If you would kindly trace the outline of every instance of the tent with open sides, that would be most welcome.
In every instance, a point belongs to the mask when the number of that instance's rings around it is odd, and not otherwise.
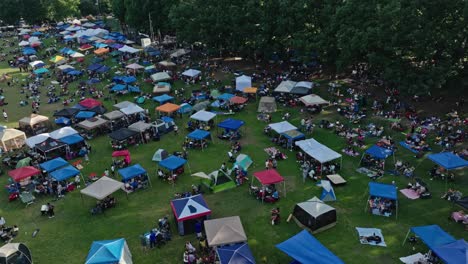
[[[159,166],[168,170],[172,172],[181,168],[188,162],[184,159],[174,155],[173,155],[159,162]]]
[[[317,233],[323,231],[336,225],[337,218],[336,209],[326,204],[321,200],[314,196],[313,198],[301,203],[296,204],[293,210],[292,214],[296,223],[300,226],[309,230],[313,233]]]
[[[205,220],[204,225],[207,241],[207,242],[210,247],[227,245],[232,244],[246,242],[247,238],[242,224],[239,216],[230,216],[232,217],[227,217],[215,219]]]
[[[65,166],[69,165],[69,163],[67,161],[60,157],[41,163],[39,165],[42,170],[49,173]]]
[[[128,181],[138,176],[142,175],[147,174],[147,172],[140,164],[136,164],[125,168],[119,169],[118,172],[121,176],[123,181]]]
[[[239,244],[235,244],[221,247],[217,247],[216,250],[220,263],[221,264],[254,264],[256,263],[252,253],[247,243],[241,243]]]
[[[50,158],[61,157],[65,156],[68,150],[68,145],[56,139],[51,138],[47,138],[46,140],[42,142],[35,145],[34,148],[38,153],[47,158]]]
[[[376,199],[386,199],[395,202],[394,207],[396,219],[398,215],[398,203],[397,190],[396,186],[392,184],[388,184],[373,182],[369,182],[368,187],[369,185],[369,197],[366,204],[366,212],[368,207],[370,207],[371,213],[375,215],[382,215],[387,217],[391,215],[391,212],[382,212],[378,205],[371,206],[371,199],[375,200],[372,203],[376,203]],[[389,208],[392,209],[394,208]]]
[[[296,127],[288,122],[289,121],[281,121],[283,122],[273,123],[268,125],[272,130],[279,134],[284,133],[291,130],[297,130],[297,127]]]
[[[6,152],[12,150],[20,148],[26,143],[26,135],[23,131],[11,128],[7,128],[0,132],[0,141],[2,150]]]
[[[174,104],[170,103],[166,103],[162,105],[157,107],[156,110],[157,111],[161,113],[171,114],[177,111],[180,107],[181,106]]]
[[[394,160],[394,152],[393,150],[382,147],[375,145],[373,145],[363,153],[360,163],[362,162],[362,160],[366,154],[369,155],[374,158],[380,160],[385,160],[392,155]]]
[[[411,232],[415,234],[418,237],[432,250],[440,246],[445,245],[456,242],[455,238],[443,230],[440,226],[436,225],[430,225],[426,226],[421,226],[411,227],[407,234],[403,243],[404,244],[408,237]]]
[[[447,170],[451,170],[466,167],[468,167],[468,161],[453,153],[449,152],[443,152],[434,154],[427,155],[429,159],[437,164]]]
[[[98,200],[101,200],[107,197],[120,189],[124,188],[124,183],[115,180],[105,176],[103,176],[93,183],[85,188],[80,190],[80,193],[94,198]]]
[[[139,135],[139,132],[126,128],[122,128],[120,129],[115,131],[107,135],[113,140],[118,141],[123,141],[135,136]]]
[[[301,94],[306,94],[310,92],[310,91],[313,87],[313,83],[311,82],[304,81],[300,82],[296,82],[288,80],[284,80],[286,81],[283,81],[275,88],[274,92],[282,93]]]
[[[36,114],[31,114],[30,116],[26,117],[23,118],[19,120],[19,125],[20,129],[30,129],[33,131],[37,130],[34,128],[37,126],[42,126],[46,127],[49,126],[49,118],[45,116]]]
[[[194,69],[190,69],[185,71],[182,73],[182,75],[187,77],[192,78],[198,77],[201,73],[201,71]]]
[[[36,168],[32,166],[26,166],[17,169],[11,170],[8,173],[8,174],[15,182],[19,182],[26,179],[36,175],[38,175],[42,172]]]
[[[195,232],[194,225],[197,220],[203,220],[208,219],[211,214],[211,211],[206,203],[206,202],[201,194],[172,200],[170,204],[172,209],[175,220],[177,223],[177,228],[180,235],[190,234]]]
[[[295,144],[297,146],[308,155],[322,164],[335,160],[339,158],[340,160],[340,167],[343,167],[341,166],[342,160],[342,155],[339,153],[331,149],[312,138],[306,140],[296,141]]]
[[[64,127],[53,131],[50,133],[50,137],[54,139],[60,139],[71,135],[78,134],[78,131],[70,127]]]
[[[319,96],[314,94],[310,94],[305,96],[299,98],[299,100],[306,106],[323,105],[327,105],[330,103]]]
[[[89,109],[93,108],[97,106],[101,106],[103,104],[100,101],[92,98],[87,98],[79,102],[79,106],[80,105],[88,109]]]
[[[299,131],[297,130],[290,130],[280,134],[283,137],[287,139],[287,147],[288,149],[292,149],[296,141],[303,140],[305,139],[305,135]]]
[[[275,169],[269,169],[265,170],[253,173],[254,177],[252,177],[252,183],[253,183],[255,177],[262,185],[269,185],[274,184],[283,183],[283,186],[284,196],[286,196],[285,180],[284,179]]]
[[[203,110],[201,110],[190,116],[191,119],[197,120],[203,122],[207,122],[211,120],[216,117],[216,114],[214,113]]]
[[[240,91],[244,91],[244,89],[252,86],[252,78],[249,76],[243,75],[236,78],[236,90]]]
[[[335,195],[334,190],[329,180],[321,180],[322,192],[320,199],[323,201],[335,201],[337,200]]]
[[[451,264],[468,263],[468,244],[463,238],[454,242],[439,246],[435,247],[433,251],[444,263]]]
[[[53,178],[58,181],[63,181],[76,176],[80,174],[80,171],[71,165],[68,165],[68,166],[61,168],[51,172],[50,175]]]
[[[285,241],[275,246],[295,260],[291,263],[304,264],[344,264],[344,262],[330,251],[324,246],[314,237],[304,230],[299,233]]]
[[[224,120],[218,124],[218,127],[223,128],[229,131],[236,131],[242,127],[245,123],[244,121],[230,118]]]
[[[133,264],[132,256],[126,241],[122,238],[119,239],[111,240],[94,241],[88,254],[85,264]]]
[[[153,80],[151,81],[158,83],[156,82],[168,81],[172,79],[172,77],[166,72],[160,72],[152,75],[149,77]]]

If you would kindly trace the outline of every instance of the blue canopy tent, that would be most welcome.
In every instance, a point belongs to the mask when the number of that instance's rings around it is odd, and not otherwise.
[[[122,81],[127,84],[133,83],[137,81],[137,79],[133,76],[124,76],[123,78],[122,76]]]
[[[201,148],[204,149],[207,145],[208,144],[203,144],[203,142],[202,141],[206,139],[211,139],[211,134],[209,131],[198,129],[196,129],[187,135],[188,138],[194,140],[196,140],[202,142],[202,143],[200,143]]]
[[[291,130],[282,133],[279,135],[287,139],[287,147],[288,149],[292,149],[294,145],[294,142],[305,139],[305,135],[299,131],[297,130]]]
[[[110,90],[110,91],[117,92],[124,91],[126,89],[126,85],[122,84],[117,84],[113,86]]]
[[[434,248],[433,251],[441,260],[448,264],[468,263],[468,244],[463,238],[452,243],[447,244],[439,246]]]
[[[229,100],[235,96],[235,95],[229,93],[225,93],[217,97],[218,100],[221,100],[229,102]]]
[[[192,112],[193,108],[190,104],[186,103],[182,103],[184,104],[181,104],[179,109],[176,111],[179,113],[184,114]]]
[[[93,117],[97,114],[95,112],[89,111],[82,111],[78,112],[75,116],[75,118],[80,119],[88,119]]]
[[[378,197],[395,201],[395,207],[396,205],[395,214],[397,219],[398,208],[398,204],[397,189],[395,185],[391,184],[386,184],[374,182],[369,182],[369,198],[367,201],[365,210],[367,211],[368,205],[369,207],[369,202],[371,197]],[[373,211],[373,214],[381,215],[383,214],[378,213]]]
[[[220,261],[220,264],[254,264],[256,263],[252,253],[247,243],[242,243],[220,247],[217,248],[216,251]]]
[[[91,71],[95,71],[102,67],[103,67],[103,65],[95,63],[96,64],[92,64],[87,67],[87,70]]]
[[[208,219],[211,214],[211,211],[206,203],[206,202],[201,194],[193,196],[175,199],[170,202],[174,217],[177,223],[177,227],[180,235],[184,235],[189,233],[193,233],[194,231],[195,220],[202,218]]]
[[[125,239],[121,238],[120,239],[110,240],[94,241],[88,254],[85,264],[101,264],[120,263],[124,264],[132,263],[132,256],[129,249]]]
[[[37,53],[35,49],[30,47],[26,47],[28,48],[24,48],[22,52],[24,54],[22,55],[27,55],[27,56],[31,55],[35,55]]]
[[[128,85],[127,87],[128,91],[132,93],[132,92],[135,93],[140,93],[141,91],[139,87],[137,86]]]
[[[136,164],[122,169],[119,169],[118,172],[121,176],[123,181],[127,181],[132,179],[133,178],[138,176],[141,175],[147,174],[147,172],[140,164]]]
[[[440,246],[455,242],[456,242],[455,238],[450,235],[437,225],[429,225],[427,226],[423,226],[411,227],[407,234],[403,243],[404,245],[411,231],[417,236],[432,250]]]
[[[167,102],[169,102],[173,100],[175,98],[166,94],[164,94],[162,95],[153,97],[152,99],[157,102],[162,105],[163,104]]]
[[[60,141],[70,146],[71,145],[78,144],[76,143],[84,142],[84,138],[78,134],[74,134],[72,135],[71,135],[61,138]]]
[[[71,120],[69,118],[63,117],[59,117],[55,119],[55,123],[58,125],[68,126],[71,125]]]
[[[389,156],[393,156],[394,159],[394,152],[393,150],[377,146],[378,145],[373,145],[373,146],[366,150],[363,154],[360,161],[361,164],[362,160],[366,154],[376,159],[383,160],[387,159]]]
[[[66,73],[69,75],[76,76],[81,76],[83,73],[80,71],[76,70],[73,70]]]
[[[330,251],[324,246],[314,237],[305,230],[304,230],[299,233],[285,241],[275,246],[295,260],[290,263],[305,264],[344,264],[344,262]]]
[[[223,128],[229,131],[231,130],[236,131],[246,123],[244,121],[230,118],[228,118],[218,124],[218,127]]]
[[[37,75],[44,74],[49,72],[49,70],[45,68],[41,68],[34,70],[34,73]]]
[[[69,165],[69,163],[62,158],[60,157],[41,163],[39,165],[42,170],[47,172],[51,172],[67,165]]]
[[[184,159],[174,155],[173,155],[159,162],[159,166],[168,170],[172,172],[181,168],[187,163],[187,160]],[[183,172],[183,170],[178,173],[179,174]]]
[[[96,78],[93,78],[89,80],[85,83],[90,84],[94,84],[102,82],[100,80]]]
[[[466,167],[468,166],[468,161],[465,160],[457,155],[450,152],[443,152],[434,154],[427,155],[429,159],[447,170],[451,170]]]
[[[71,165],[69,165],[65,167],[51,172],[50,175],[53,178],[58,181],[63,181],[80,174],[80,171]]]
[[[103,66],[96,70],[97,73],[102,73],[100,74],[105,73],[109,71],[110,71],[111,68],[107,66],[103,65],[105,66]]]

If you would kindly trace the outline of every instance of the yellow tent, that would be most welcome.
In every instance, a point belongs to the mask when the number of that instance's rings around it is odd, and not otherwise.
[[[248,87],[243,90],[244,93],[255,94],[257,93],[257,88],[253,87]]]
[[[107,48],[100,48],[96,50],[93,52],[97,55],[101,55],[105,54],[109,52],[109,49]]]
[[[50,59],[50,62],[56,63],[62,61],[60,60],[64,60],[65,58],[59,55],[57,55],[53,57]]]
[[[11,128],[7,128],[0,132],[0,138],[1,148],[5,151],[9,151],[9,150],[21,148],[25,143],[26,139],[26,134],[22,131],[15,129]]]

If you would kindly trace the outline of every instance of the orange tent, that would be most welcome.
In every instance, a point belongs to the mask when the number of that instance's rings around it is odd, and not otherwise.
[[[105,54],[109,52],[109,49],[105,48],[100,48],[96,50],[93,52],[97,55],[101,55]]]
[[[243,91],[244,93],[248,93],[253,94],[257,93],[257,88],[253,87],[247,87],[249,88],[245,88]]]
[[[180,108],[180,106],[175,104],[170,103],[166,103],[166,104],[159,106],[156,109],[157,111],[162,112],[168,113],[172,113],[176,111]]]
[[[231,103],[236,104],[242,104],[246,103],[248,99],[243,97],[237,96],[233,97],[230,100]]]

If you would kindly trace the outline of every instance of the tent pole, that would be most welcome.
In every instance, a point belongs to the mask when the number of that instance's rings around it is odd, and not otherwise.
[[[411,231],[411,229],[409,229],[402,244],[402,247],[404,245]]]
[[[283,181],[284,195],[286,198],[286,190],[285,185],[285,181]]]

